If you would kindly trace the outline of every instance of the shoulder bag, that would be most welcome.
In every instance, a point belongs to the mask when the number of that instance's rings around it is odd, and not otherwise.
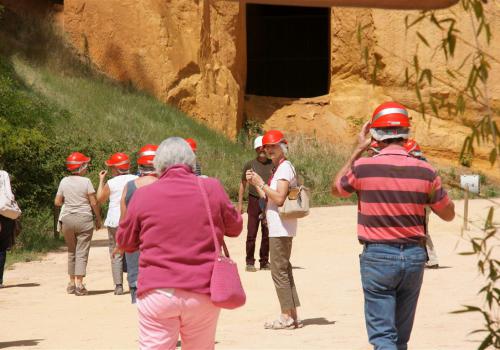
[[[21,211],[12,193],[10,182],[7,172],[3,171],[0,171],[0,183],[1,187],[0,192],[0,215],[15,220],[21,215]]]
[[[309,215],[310,209],[310,192],[308,188],[304,186],[298,184],[299,180],[297,175],[292,165],[292,170],[296,178],[297,186],[291,187],[290,188],[284,203],[282,206],[278,207],[278,211],[281,218],[294,219],[302,218]]]
[[[243,306],[246,301],[246,297],[239,275],[236,263],[230,259],[228,249],[223,239],[222,244],[225,255],[221,254],[221,245],[218,243],[207,193],[199,176],[197,180],[207,212],[212,233],[215,249],[215,260],[210,285],[211,300],[215,306],[226,309],[234,309]]]

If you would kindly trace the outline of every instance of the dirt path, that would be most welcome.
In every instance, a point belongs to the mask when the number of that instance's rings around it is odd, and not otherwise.
[[[240,310],[222,312],[217,333],[217,349],[369,349],[364,323],[358,257],[361,248],[354,233],[356,208],[352,206],[314,209],[311,215],[300,222],[298,236],[294,242],[292,262],[296,267],[294,274],[302,304],[300,315],[306,325],[303,329],[292,331],[271,331],[262,329],[264,321],[274,319],[280,312],[269,272],[247,273],[243,271],[245,231],[238,239],[229,240],[229,248],[239,265],[248,297],[248,304]],[[43,261],[17,264],[7,272],[4,279],[8,287],[0,291],[1,329],[0,348],[49,349],[137,349],[136,309],[130,302],[130,295],[113,296],[106,235],[104,230],[95,234],[89,262],[87,285],[92,294],[82,298],[65,294],[66,280],[66,253],[50,253]],[[481,318],[476,315],[454,315],[449,313],[462,305],[477,303],[477,293],[483,281],[477,275],[474,258],[456,254],[469,248],[460,238],[461,218],[449,223],[440,222],[434,215],[431,221],[431,231],[443,269],[426,271],[414,329],[410,345],[412,349],[477,349],[477,337],[467,337],[467,332],[481,327]],[[471,203],[471,219],[479,225],[491,201],[478,200]],[[457,202],[457,212],[462,213],[462,202]],[[500,221],[499,207],[496,214],[496,222]]]

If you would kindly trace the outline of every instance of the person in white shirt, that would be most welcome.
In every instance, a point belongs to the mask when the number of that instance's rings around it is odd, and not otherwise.
[[[297,315],[297,308],[300,304],[293,276],[292,266],[290,260],[293,238],[296,234],[297,228],[297,219],[281,218],[278,211],[278,207],[282,206],[288,194],[290,188],[297,186],[297,176],[292,163],[285,158],[288,151],[288,144],[282,132],[274,129],[266,133],[263,138],[263,144],[268,157],[273,161],[274,169],[270,180],[267,184],[257,173],[250,169],[246,174],[247,181],[257,188],[260,196],[267,199],[266,215],[269,231],[271,273],[281,308],[281,316],[273,322],[266,322],[265,329],[286,329],[299,328],[303,326]]]
[[[7,251],[10,250],[15,243],[15,239],[16,221],[7,213],[11,210],[2,211],[0,213],[0,288],[4,288],[3,281],[3,277],[7,254]],[[10,177],[8,173],[4,170],[0,170],[0,192],[3,198],[2,203],[16,203],[18,214],[20,216],[20,211],[11,188]],[[12,210],[13,205],[9,205],[8,208]]]
[[[129,174],[130,168],[130,161],[128,156],[123,153],[115,153],[104,163],[110,168],[112,177],[105,185],[104,183],[107,172],[104,170],[99,173],[100,182],[97,192],[97,199],[100,203],[104,203],[109,200],[108,210],[104,225],[108,229],[109,247],[113,281],[115,285],[114,295],[120,295],[124,293],[123,288],[123,255],[113,253],[116,247],[115,235],[120,222],[120,205],[123,189],[129,181],[135,180],[138,176]]]

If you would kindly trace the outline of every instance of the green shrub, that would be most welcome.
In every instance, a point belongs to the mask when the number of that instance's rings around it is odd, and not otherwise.
[[[61,139],[55,134],[54,127],[57,123],[65,123],[68,119],[68,113],[60,109],[24,85],[15,72],[10,61],[0,56],[0,167],[10,173],[13,190],[20,205],[24,212],[22,217],[23,233],[20,237],[19,246],[31,250],[42,250],[50,248],[59,244],[51,237],[52,227],[52,220],[47,220],[53,200],[54,188],[62,175],[61,158],[66,148]]]

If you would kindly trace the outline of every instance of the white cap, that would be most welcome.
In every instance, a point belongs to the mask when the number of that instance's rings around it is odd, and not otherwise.
[[[263,146],[263,136],[258,136],[254,141],[254,149],[257,149]]]
[[[409,136],[409,128],[405,128],[401,127],[402,128],[374,128],[370,129],[371,136],[376,140],[379,141],[383,141],[389,139],[400,138],[407,139]]]

